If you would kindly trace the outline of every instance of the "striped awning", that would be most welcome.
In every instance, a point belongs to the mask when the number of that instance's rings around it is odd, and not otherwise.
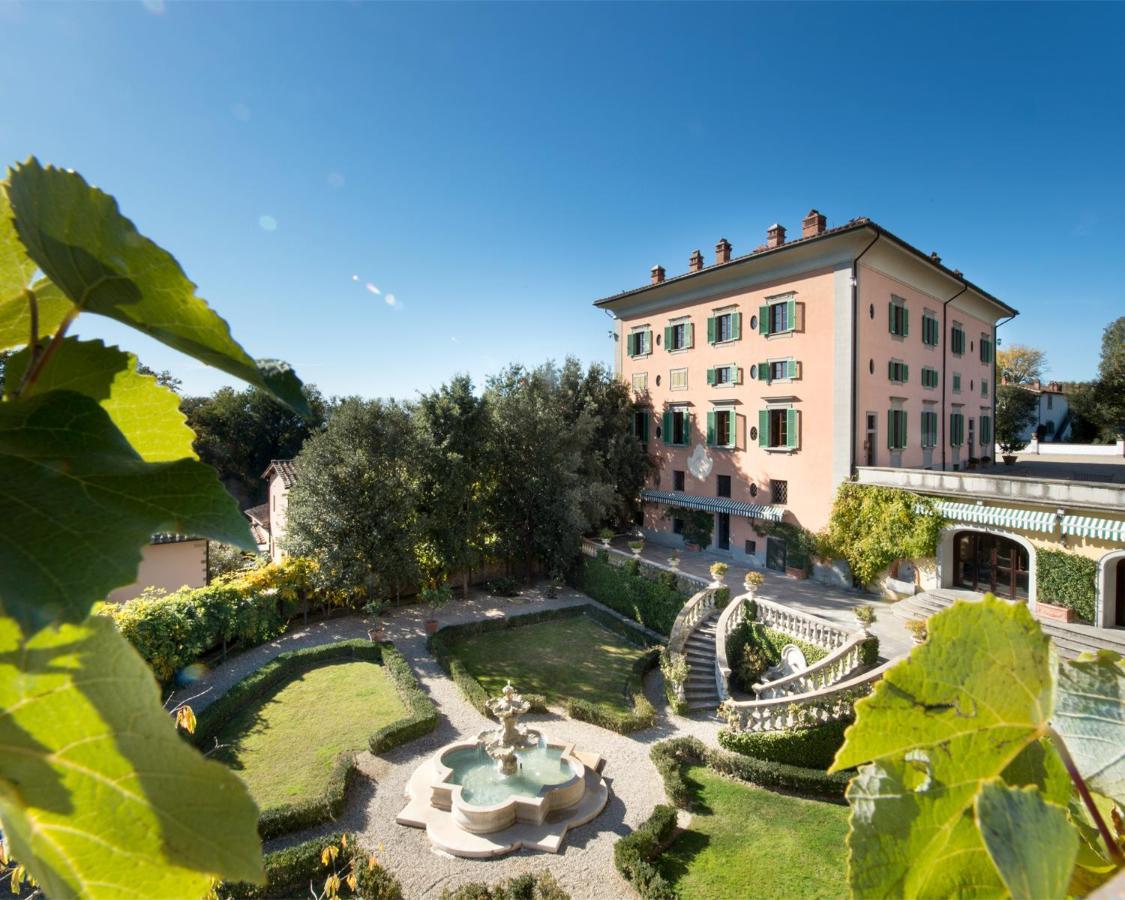
[[[729,498],[722,498],[699,496],[678,492],[669,492],[645,489],[641,494],[645,501],[668,506],[722,513],[749,518],[775,522],[782,520],[784,513],[782,509],[771,506],[735,501]]]
[[[935,508],[944,516],[954,521],[990,525],[1050,533],[1055,530],[1058,519],[1056,512],[1031,510],[947,501],[936,501]]]
[[[1064,515],[1062,519],[1061,528],[1063,534],[1070,535],[1095,538],[1103,540],[1125,542],[1125,520],[1112,520],[1088,516]]]

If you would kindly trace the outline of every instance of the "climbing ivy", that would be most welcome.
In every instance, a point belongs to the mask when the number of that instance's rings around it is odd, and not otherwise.
[[[151,671],[109,620],[89,613],[112,589],[135,581],[143,547],[157,531],[191,534],[254,549],[247,524],[212,470],[198,461],[176,395],[140,370],[132,353],[67,335],[80,313],[105,315],[269,392],[302,413],[307,412],[299,380],[284,362],[252,360],[232,337],[225,322],[202,300],[174,258],[138,232],[110,196],[73,173],[30,160],[10,168],[0,187],[0,353],[9,353],[0,402],[0,826],[7,849],[50,898],[123,896],[203,896],[214,879],[261,881],[256,809],[241,781],[223,766],[206,760],[177,736],[175,722],[162,707]]]
[[[1023,604],[1009,604],[990,596],[977,603],[960,602],[929,619],[929,639],[886,673],[871,695],[855,703],[856,716],[830,772],[865,764],[850,784],[849,883],[855,896],[976,896],[1057,897],[1085,893],[1123,866],[1122,835],[1119,831],[1125,787],[1125,664],[1115,653],[1059,664],[1048,639]]]

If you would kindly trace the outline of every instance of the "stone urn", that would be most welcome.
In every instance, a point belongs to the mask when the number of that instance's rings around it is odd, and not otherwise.
[[[383,642],[386,638],[386,631],[385,626],[381,623],[377,623],[376,625],[368,629],[367,633],[370,641],[375,642]]]

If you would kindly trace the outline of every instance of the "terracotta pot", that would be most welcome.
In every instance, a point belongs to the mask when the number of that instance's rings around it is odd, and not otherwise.
[[[700,549],[699,545],[690,542],[685,544],[686,547],[689,551],[698,552]]]
[[[1005,465],[1013,465],[1017,459],[1017,455],[1003,455],[1002,458]]]
[[[425,629],[427,633],[432,635],[438,630],[439,622],[435,619],[427,619],[425,622]]]
[[[1069,623],[1074,620],[1074,611],[1070,608],[1053,604],[1036,601],[1036,615],[1040,618]]]
[[[786,567],[785,571],[787,576],[802,580],[807,579],[808,574],[804,568]]]

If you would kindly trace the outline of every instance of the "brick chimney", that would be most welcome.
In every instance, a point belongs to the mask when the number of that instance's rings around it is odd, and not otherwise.
[[[802,238],[807,238],[816,236],[823,233],[826,229],[827,225],[826,217],[812,208],[802,221]]]
[[[696,248],[691,255],[689,261],[689,271],[694,272],[700,271],[703,267],[703,258],[700,250]]]
[[[731,258],[732,245],[725,238],[721,238],[715,247],[715,256],[716,264],[721,264],[729,262]]]
[[[656,265],[651,268],[651,283],[655,284],[662,283],[665,279],[665,270],[661,265]]]
[[[779,224],[776,223],[767,229],[767,248],[775,248],[780,246],[785,243],[786,229]]]

